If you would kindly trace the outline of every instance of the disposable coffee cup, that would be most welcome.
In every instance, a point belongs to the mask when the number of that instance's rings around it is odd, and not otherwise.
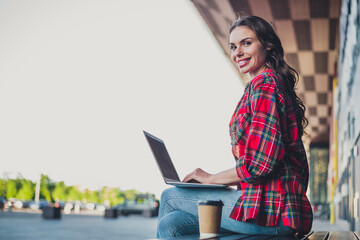
[[[207,200],[205,201],[201,200],[197,203],[198,207],[199,223],[200,238],[207,238],[219,236],[220,232],[221,222],[221,218],[223,202],[220,200],[215,201],[213,200]]]

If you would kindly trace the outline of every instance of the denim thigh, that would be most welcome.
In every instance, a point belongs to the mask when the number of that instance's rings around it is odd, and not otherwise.
[[[224,204],[222,214],[221,228],[225,231],[247,234],[268,235],[291,235],[295,233],[295,230],[283,224],[281,220],[277,226],[270,227],[260,226],[254,223],[237,221],[229,217],[232,210],[236,202],[241,195],[241,190],[227,189],[203,188],[185,188],[173,187],[167,189],[162,193],[158,218],[160,223],[163,218],[170,213],[175,211],[179,212],[179,211],[185,212],[184,216],[187,216],[188,221],[193,221],[192,225],[196,225],[195,221],[197,221],[198,217],[197,202],[200,200],[221,200]],[[158,234],[162,229],[160,224],[158,224]],[[195,216],[190,218],[188,214]],[[180,217],[180,212],[176,215]],[[168,217],[166,221],[171,221]]]

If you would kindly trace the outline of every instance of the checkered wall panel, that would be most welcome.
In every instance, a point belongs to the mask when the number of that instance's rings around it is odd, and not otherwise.
[[[307,115],[309,122],[307,130],[308,135],[304,139],[307,144],[315,137],[320,134],[327,134],[329,127],[332,102],[332,77],[335,70],[334,68],[337,56],[337,48],[339,40],[339,24],[340,0],[318,0],[314,1],[308,0],[191,0],[213,33],[226,55],[230,56],[230,51],[228,41],[229,36],[228,31],[229,27],[239,13],[243,15],[257,15],[271,22],[282,42],[285,52],[285,58],[289,65],[296,69],[300,75],[297,87],[298,94],[303,100],[307,108]],[[249,81],[249,77],[240,73],[241,80],[245,83]]]

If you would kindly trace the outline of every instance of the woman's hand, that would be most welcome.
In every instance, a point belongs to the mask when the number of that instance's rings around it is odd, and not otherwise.
[[[200,168],[198,168],[196,169],[185,177],[183,180],[183,182],[198,182],[207,184],[211,183],[211,176],[213,175],[206,172]]]
[[[221,184],[230,186],[234,185],[238,185],[241,180],[237,175],[236,170],[236,168],[231,168],[223,171],[216,174],[211,174],[206,172],[200,168],[197,168],[192,172],[185,177],[183,181],[184,182],[189,182],[189,181],[193,182],[195,181],[206,184]]]

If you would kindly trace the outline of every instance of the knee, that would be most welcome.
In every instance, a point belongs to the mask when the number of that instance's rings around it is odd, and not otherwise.
[[[192,215],[182,211],[175,211],[168,214],[159,220],[158,225],[158,237],[160,238],[175,237],[198,233],[199,225],[198,226],[198,221],[196,217]]]
[[[166,202],[168,200],[177,196],[179,191],[179,188],[175,187],[173,187],[171,188],[166,189],[162,192],[161,197],[161,202]]]
[[[168,188],[164,190],[161,195],[161,201],[168,199],[168,195],[169,196],[172,189],[173,188]]]
[[[175,237],[175,235],[177,227],[175,224],[174,220],[167,215],[166,216],[159,219],[157,228],[158,236],[157,236],[158,238]]]

